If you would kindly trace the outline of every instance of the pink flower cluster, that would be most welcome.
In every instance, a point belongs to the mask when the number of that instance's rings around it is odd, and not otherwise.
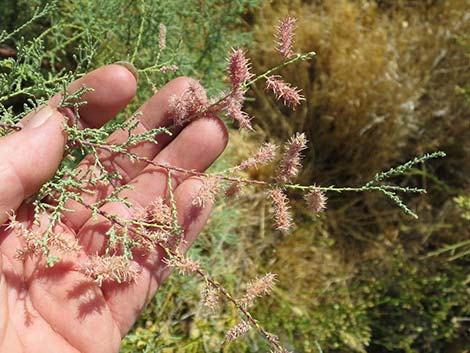
[[[200,270],[200,265],[198,261],[195,261],[189,258],[181,256],[173,256],[169,258],[166,258],[164,261],[167,266],[174,269],[177,269],[179,273],[183,275],[187,275],[197,271]]]
[[[251,122],[252,118],[242,109],[245,99],[245,95],[253,75],[250,71],[251,69],[249,60],[244,50],[232,48],[228,60],[228,65],[227,69],[231,87],[229,92],[224,93],[211,104],[207,105],[203,91],[201,87],[195,85],[189,88],[179,97],[171,97],[170,102],[170,113],[174,118],[176,124],[181,125],[188,121],[199,114],[207,113],[206,109],[216,113],[223,111],[226,115],[230,117],[239,124],[240,129],[253,130]],[[277,75],[272,75],[268,77],[260,76],[266,78],[266,88],[272,91],[278,100],[283,99],[284,104],[294,109],[305,99],[301,94],[299,89],[282,80],[281,76]],[[277,42],[276,50],[285,58],[290,58],[293,54],[293,41],[296,19],[289,17],[279,23],[276,36]],[[162,24],[160,27],[160,47],[165,47],[165,37],[166,29]]]
[[[204,289],[201,294],[201,298],[203,305],[207,308],[212,311],[215,311],[219,306],[219,297],[217,289],[210,285],[206,285]]]
[[[82,266],[81,271],[89,278],[101,286],[104,281],[114,281],[120,283],[127,282],[131,282],[135,280],[139,274],[140,270],[135,263],[133,263],[123,256],[117,256],[117,255],[106,257],[102,257],[95,255],[97,256],[92,256],[88,262]]]
[[[232,48],[232,50],[229,59],[228,71],[232,88],[235,91],[243,91],[245,90],[242,86],[253,76],[250,72],[250,65],[249,61],[246,57],[245,52],[241,49],[236,49]]]
[[[277,229],[283,232],[287,232],[291,229],[293,225],[292,221],[292,217],[289,211],[290,207],[288,203],[288,199],[287,197],[281,188],[276,187],[269,190],[269,195],[273,202],[274,210],[274,218],[276,225]]]
[[[302,157],[301,152],[307,148],[307,140],[304,133],[297,133],[285,146],[285,151],[277,172],[276,180],[281,183],[285,183],[290,182],[293,178],[297,176],[301,167],[301,161]]]
[[[215,177],[206,177],[202,179],[202,185],[193,198],[192,205],[199,207],[205,207],[208,205],[212,204],[215,200],[216,195],[218,191],[220,183],[219,179]]]
[[[158,197],[146,207],[146,217],[150,223],[155,223],[161,225],[171,225],[172,221],[172,215],[170,207],[166,204],[162,197]]]
[[[284,82],[279,75],[272,75],[267,78],[266,83],[266,89],[271,90],[274,94],[278,100],[282,98],[285,105],[290,107],[295,110],[296,106],[298,106],[305,98],[300,94],[300,90],[296,87],[292,87],[289,83]]]
[[[237,197],[239,194],[242,188],[242,185],[238,182],[234,181],[236,182],[233,182],[226,188],[224,192],[226,197]]]
[[[229,342],[233,342],[234,341],[238,338],[246,334],[246,333],[251,327],[246,321],[242,320],[239,324],[236,325],[228,331],[227,332],[225,336],[225,341]]]
[[[233,120],[238,122],[240,129],[253,130],[251,123],[251,117],[247,113],[242,110],[243,102],[245,98],[241,95],[233,95],[228,98],[227,104],[225,108],[225,111]]]
[[[242,108],[245,98],[246,89],[245,85],[253,75],[250,72],[250,64],[243,49],[232,49],[229,59],[228,69],[231,85],[231,92],[227,98],[223,109],[229,117],[238,122],[241,129],[252,130],[251,119],[246,112],[243,111]]]
[[[199,83],[191,83],[187,89],[183,92],[181,96],[174,95],[169,98],[169,115],[173,117],[175,124],[180,126],[192,119],[198,114],[204,111],[207,101],[205,91]]]
[[[305,198],[307,203],[307,205],[310,210],[315,213],[319,213],[323,211],[326,207],[327,198],[325,194],[325,193],[320,190],[316,189],[315,189],[306,194]]]
[[[293,43],[296,19],[292,17],[287,17],[279,22],[279,25],[277,26],[276,33],[277,44],[276,49],[284,58],[288,58],[292,57],[293,53]]]
[[[269,295],[274,285],[277,278],[277,275],[271,273],[267,273],[266,275],[260,278],[256,278],[249,283],[245,294],[240,301],[242,306],[247,308],[253,304],[255,299],[264,295]]]
[[[244,161],[239,165],[238,169],[245,170],[254,167],[256,168],[271,162],[275,159],[276,155],[277,145],[270,143],[264,143],[259,149],[256,154]]]

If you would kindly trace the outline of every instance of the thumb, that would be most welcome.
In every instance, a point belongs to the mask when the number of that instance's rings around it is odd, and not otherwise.
[[[17,209],[25,198],[33,194],[48,180],[53,176],[62,158],[66,139],[64,128],[65,118],[57,111],[48,106],[44,106],[30,117],[22,130],[13,134],[0,138],[0,226],[8,219],[7,213]]]

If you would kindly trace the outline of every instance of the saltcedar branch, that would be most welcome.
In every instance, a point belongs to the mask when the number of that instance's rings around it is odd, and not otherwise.
[[[370,185],[366,185],[359,187],[337,187],[333,185],[331,186],[325,187],[313,185],[303,185],[292,183],[282,184],[282,187],[307,191],[312,190],[317,190],[335,192],[341,193],[342,192],[380,191],[385,188],[396,191],[403,191],[403,188],[390,185],[382,185],[378,186]],[[123,154],[134,159],[165,169],[202,177],[208,175],[205,173],[196,171],[154,162],[144,157],[139,156],[129,152],[119,151],[113,150],[112,145],[100,144],[87,141],[79,141],[80,144],[100,149],[106,150],[110,152]],[[266,181],[227,176],[220,173],[213,173],[212,176],[228,181],[244,183],[245,184],[253,184],[265,186],[273,185]],[[0,122],[0,127],[20,131],[22,128],[18,126]],[[407,188],[407,192],[421,193],[425,193],[426,191],[420,188]],[[443,157],[446,155],[441,152],[437,152],[437,157]]]

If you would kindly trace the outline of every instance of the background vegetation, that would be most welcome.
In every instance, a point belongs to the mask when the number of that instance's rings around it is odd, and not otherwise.
[[[328,211],[318,218],[305,213],[300,195],[293,195],[297,227],[294,233],[286,236],[272,230],[268,204],[262,191],[243,195],[235,201],[219,200],[210,223],[191,251],[231,291],[238,293],[249,279],[266,272],[279,273],[279,284],[271,296],[260,302],[254,313],[289,348],[298,352],[330,352],[467,352],[470,348],[470,297],[469,284],[470,246],[469,145],[470,118],[470,4],[465,0],[420,1],[404,0],[315,0],[235,1],[115,0],[109,1],[65,0],[3,44],[1,61],[0,102],[16,113],[22,113],[69,80],[94,67],[120,60],[132,60],[140,70],[155,64],[159,22],[168,26],[168,49],[160,59],[179,66],[178,73],[164,75],[151,71],[142,74],[136,106],[173,75],[191,75],[201,79],[211,94],[222,88],[226,53],[231,46],[249,45],[254,70],[261,71],[275,64],[272,37],[274,24],[288,14],[297,17],[296,49],[317,52],[317,59],[284,70],[281,74],[304,90],[307,101],[293,113],[286,110],[258,86],[249,105],[257,133],[253,138],[232,130],[232,143],[215,168],[222,168],[242,159],[258,146],[260,139],[283,141],[295,131],[305,131],[311,141],[301,182],[356,187],[380,171],[428,151],[443,150],[449,156],[429,163],[394,181],[399,185],[426,187],[428,194],[407,199],[420,217],[418,222],[408,217],[381,196],[376,194],[330,195]],[[197,278],[171,276],[123,343],[121,352],[255,352],[268,350],[255,334],[230,345],[221,346],[226,329],[237,323],[238,313],[228,305],[215,314],[207,313],[199,304],[201,284]],[[25,22],[44,1],[4,0],[0,12],[0,29],[11,30]],[[12,83],[7,78],[21,73],[23,93],[7,98]],[[19,59],[16,73],[7,67],[8,53]],[[250,172],[262,176],[272,174],[268,168]]]

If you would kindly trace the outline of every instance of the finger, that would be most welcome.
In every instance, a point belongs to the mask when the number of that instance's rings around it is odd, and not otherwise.
[[[154,295],[161,283],[166,279],[171,270],[162,262],[165,257],[165,252],[159,248],[147,257],[140,256],[135,258],[135,262],[141,270],[140,274],[135,283],[121,285],[114,283],[105,284],[102,288],[103,293],[109,308],[113,314],[113,317],[123,336],[127,333],[137,319],[144,308]],[[174,195],[176,205],[178,212],[178,223],[184,227],[184,234],[180,249],[183,253],[190,247],[206,223],[212,208],[212,203],[208,202],[203,208],[197,207],[192,204],[193,199],[202,186],[201,180],[197,178],[189,178],[182,183],[176,190]],[[126,302],[126,306],[121,304]]]
[[[107,305],[100,288],[78,271],[74,260],[70,261],[63,259],[52,267],[47,267],[44,262],[36,264],[35,270],[28,277],[26,284],[28,288],[28,293],[32,301],[33,307],[55,332],[62,337],[79,352],[97,352],[110,353],[118,351],[121,337],[119,329],[113,319],[113,314]],[[125,306],[126,302],[120,304]]]
[[[83,87],[92,89],[80,96],[80,100],[87,103],[79,106],[79,126],[84,127],[100,127],[113,118],[124,108],[128,105],[135,95],[137,86],[137,81],[133,73],[121,65],[113,64],[98,68],[70,84],[67,89],[68,94],[74,94]],[[49,105],[55,108],[58,106],[62,98],[62,94],[58,93],[50,100]],[[61,111],[70,119],[75,120],[75,116],[71,109],[66,109]],[[30,116],[26,116],[20,123],[27,124]]]
[[[17,209],[24,199],[39,190],[42,185],[53,176],[62,158],[66,139],[63,126],[65,121],[63,115],[46,105],[34,115],[22,131],[0,138],[0,224],[4,223],[8,217],[7,213]]]
[[[85,93],[81,98],[82,102],[86,100],[87,104],[80,106],[79,111],[81,121],[88,127],[100,127],[113,118],[124,108],[125,108],[134,97],[137,89],[137,76],[127,68],[121,65],[115,64],[100,67],[81,78],[71,83],[68,89],[69,94],[77,91],[84,86],[93,90]]]
[[[180,95],[191,85],[200,85],[194,80],[189,78],[181,77],[170,82],[166,85],[150,99],[138,110],[142,114],[138,115],[139,123],[136,128],[132,133],[139,134],[154,128],[168,126],[172,124],[172,118],[169,113],[169,100],[172,95]],[[121,180],[114,182],[120,185],[127,183],[140,173],[147,165],[146,163],[137,161],[131,162],[127,156],[120,154],[101,150],[99,153],[101,163],[108,172],[116,173],[122,176]],[[180,128],[173,130],[172,136],[162,133],[155,137],[155,142],[143,142],[129,148],[129,152],[143,158],[152,159],[176,136]],[[70,200],[66,205],[67,208],[75,211],[72,213],[66,213],[67,224],[77,231],[86,221],[90,217],[91,213],[88,209],[74,201]],[[90,190],[94,190],[94,194],[86,193],[81,194],[87,204],[91,204],[104,198],[111,193],[113,189],[112,185],[102,185],[98,189],[94,186],[90,186]],[[95,178],[101,175],[100,170],[94,170],[94,157],[90,155],[83,160],[78,167],[85,173],[92,171],[92,174]],[[109,144],[121,144],[128,140],[129,131],[118,130],[113,133],[106,142]]]
[[[8,311],[8,294],[5,275],[4,273],[3,260],[3,255],[0,254],[0,310],[4,313],[0,319],[0,348],[2,348],[2,344],[4,342],[7,335],[6,332],[8,325],[7,313]]]
[[[212,210],[212,201],[208,200],[202,208],[193,204],[194,199],[204,185],[200,178],[194,177],[190,177],[180,184],[175,191],[175,200],[178,210],[178,219],[185,231],[185,240],[181,245],[180,249],[183,254],[188,250],[204,227],[209,217]]]

